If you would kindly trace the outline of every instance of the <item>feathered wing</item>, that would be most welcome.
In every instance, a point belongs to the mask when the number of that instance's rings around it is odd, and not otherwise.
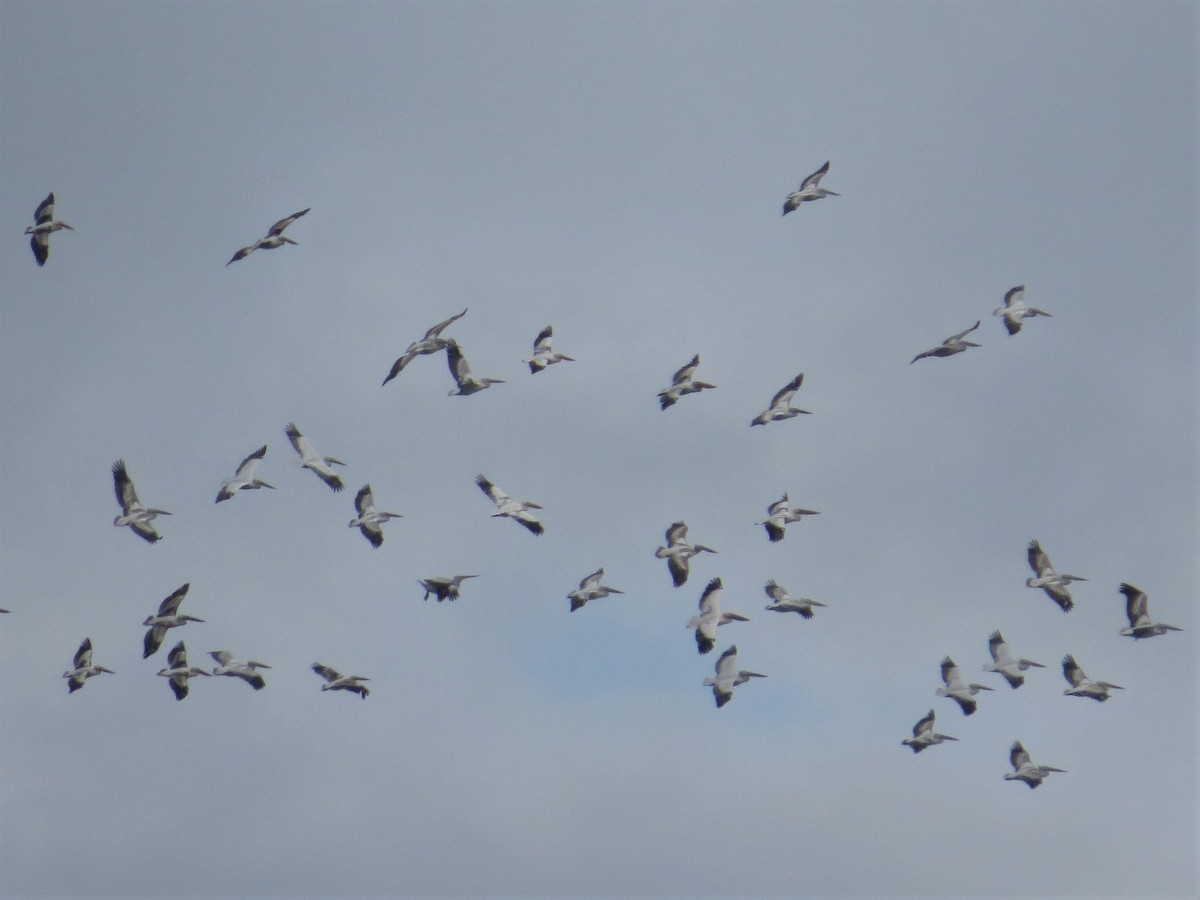
[[[295,221],[309,212],[311,208],[305,208],[299,212],[295,213],[276,222],[272,225],[268,231],[268,237],[281,235],[286,228]]]
[[[1035,539],[1028,544],[1027,557],[1029,564],[1037,577],[1041,577],[1047,573],[1054,571],[1052,564],[1048,555],[1042,548],[1039,542]]]
[[[799,190],[802,192],[808,189],[816,188],[824,175],[828,173],[830,165],[830,161],[826,161],[820,168],[805,178],[801,185]]]
[[[795,394],[801,386],[804,378],[804,374],[800,373],[791,381],[777,392],[773,397],[771,401],[771,408],[789,405]]]
[[[1141,590],[1127,583],[1121,583],[1118,591],[1126,597],[1126,613],[1130,627],[1134,628],[1145,621],[1149,622],[1148,605],[1148,596]]]

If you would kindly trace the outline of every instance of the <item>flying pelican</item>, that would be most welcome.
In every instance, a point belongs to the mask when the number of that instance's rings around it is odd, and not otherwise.
[[[1144,592],[1127,583],[1121,583],[1119,590],[1126,598],[1126,613],[1130,626],[1119,631],[1121,635],[1141,639],[1164,634],[1169,631],[1182,631],[1182,629],[1172,625],[1151,622],[1148,612],[1148,597]]]
[[[792,399],[802,385],[804,374],[800,373],[773,396],[770,406],[751,421],[751,427],[758,425],[764,425],[772,421],[783,420],[802,414],[810,414],[810,411],[791,406]]]
[[[785,526],[789,523],[800,521],[803,516],[820,514],[818,511],[803,509],[789,506],[788,494],[784,493],[780,500],[774,502],[768,508],[768,516],[766,520],[756,523],[763,525],[771,543],[780,542],[785,537]]]
[[[712,389],[717,386],[709,383],[693,380],[693,375],[700,362],[700,358],[697,354],[687,363],[674,373],[671,387],[659,392],[658,397],[661,409],[665,410],[676,403],[681,396],[692,393],[696,393],[706,389]]]
[[[468,310],[464,309],[461,313],[453,316],[427,330],[423,339],[411,343],[403,355],[395,361],[391,369],[381,385],[385,385],[394,378],[414,359],[419,355],[426,355],[438,352],[446,348],[451,341],[440,337],[442,331],[451,324],[465,315]]]
[[[334,465],[345,466],[344,462],[332,457],[322,457],[317,454],[308,438],[302,434],[294,423],[290,423],[284,431],[293,447],[300,456],[299,465],[312,471],[335,492],[343,490],[344,484],[341,479],[330,467]]]
[[[706,654],[714,648],[718,627],[736,621],[749,621],[748,617],[736,613],[722,612],[721,605],[721,598],[723,591],[723,584],[720,577],[712,579],[706,587],[699,601],[699,613],[690,619],[686,627],[695,629],[695,637],[699,654]]]
[[[1019,285],[1010,289],[1005,295],[1003,306],[994,310],[993,315],[1003,317],[1003,322],[1009,335],[1014,335],[1022,329],[1022,319],[1039,316],[1052,317],[1050,313],[1026,305],[1024,301],[1025,285]]]
[[[941,663],[941,673],[945,686],[937,689],[936,694],[952,699],[957,702],[965,715],[970,716],[976,711],[977,703],[972,697],[981,690],[991,691],[992,688],[977,683],[966,683],[958,666],[948,655]]]
[[[362,699],[366,699],[369,693],[369,689],[359,683],[370,679],[359,675],[343,676],[332,668],[319,663],[314,663],[311,667],[313,671],[324,678],[326,683],[321,685],[321,691],[338,690],[344,690],[359,694]]]
[[[1037,540],[1032,540],[1028,546],[1027,555],[1028,562],[1037,577],[1026,579],[1026,586],[1032,588],[1041,588],[1065,612],[1070,611],[1074,604],[1067,585],[1074,581],[1085,581],[1087,578],[1066,574],[1059,575],[1054,569],[1049,557],[1041,547]]]
[[[267,235],[251,244],[238,250],[225,266],[227,266],[243,258],[258,249],[271,249],[278,248],[286,243],[295,244],[299,243],[281,233],[293,222],[307,213],[312,208],[307,208],[274,223],[269,230]]]
[[[823,166],[804,179],[799,189],[790,193],[785,200],[782,215],[786,215],[799,207],[802,202],[817,200],[827,196],[841,196],[838,193],[819,187],[819,183],[822,178],[829,170],[830,162],[826,161]]]
[[[730,645],[717,660],[715,666],[715,676],[711,676],[705,679],[703,685],[712,687],[717,708],[722,707],[733,698],[733,688],[748,681],[752,678],[763,678],[768,676],[753,672],[738,669],[738,653],[736,645]]]
[[[114,486],[118,502],[122,509],[122,514],[113,519],[114,526],[127,526],[146,541],[153,544],[162,538],[151,523],[157,515],[172,515],[165,510],[143,507],[138,499],[134,485],[128,474],[123,460],[119,460],[112,465]]]
[[[423,600],[427,600],[431,593],[435,595],[435,599],[439,602],[446,600],[454,601],[460,598],[459,588],[464,579],[479,577],[476,575],[457,575],[450,577],[437,576],[419,580],[419,584],[426,590]]]
[[[479,473],[474,481],[493,502],[498,510],[491,515],[495,517],[509,517],[523,526],[535,535],[542,535],[545,527],[529,509],[543,509],[540,505],[527,501],[515,501],[483,475]]]
[[[1009,684],[1011,688],[1015,689],[1021,686],[1025,680],[1025,676],[1020,673],[1031,667],[1045,668],[1042,664],[1023,658],[1014,660],[1011,655],[1009,646],[998,629],[989,636],[989,650],[993,661],[992,665],[984,665],[984,670],[1000,674]]]
[[[1099,702],[1103,702],[1109,699],[1109,689],[1123,689],[1122,686],[1102,681],[1091,681],[1070,653],[1062,659],[1062,668],[1064,677],[1072,687],[1063,691],[1064,695],[1085,697],[1093,699]]]
[[[105,667],[92,664],[92,644],[90,638],[85,638],[74,655],[73,663],[74,669],[63,673],[62,677],[68,679],[68,692],[71,693],[83,687],[87,679],[100,673],[114,674],[112,670]]]
[[[168,655],[168,667],[158,670],[157,675],[167,677],[177,700],[181,700],[188,695],[189,688],[188,679],[194,676],[210,676],[209,672],[202,668],[188,665],[185,646],[183,641],[179,641],[171,650]]]
[[[927,747],[947,741],[957,741],[957,738],[934,732],[935,713],[933,709],[914,725],[912,731],[912,737],[901,741],[902,745],[908,746],[913,750],[914,754],[919,753]]]
[[[349,527],[359,527],[362,534],[369,541],[373,547],[378,548],[383,542],[382,524],[392,518],[402,517],[402,514],[375,511],[375,502],[371,488],[369,484],[360,488],[355,498],[355,507],[358,515],[349,522]]]
[[[261,690],[265,687],[265,679],[254,670],[272,667],[255,661],[238,661],[227,651],[210,651],[210,656],[220,664],[212,670],[212,675],[216,676],[223,675],[240,678],[252,686],[256,691]]]
[[[552,339],[553,333],[552,326],[547,325],[536,337],[534,343],[534,352],[530,357],[524,358],[522,362],[528,364],[531,373],[536,374],[550,365],[563,361],[575,361],[574,358],[552,350]]]
[[[982,346],[969,340],[964,340],[965,336],[980,327],[981,322],[978,320],[973,326],[947,338],[937,347],[919,354],[913,358],[910,364],[927,357],[947,357],[964,351],[972,347]]]
[[[239,465],[234,476],[224,481],[216,498],[217,503],[230,499],[237,491],[264,488],[275,489],[273,486],[255,477],[254,472],[259,461],[264,458],[267,451],[267,445],[263,445],[244,459]]]
[[[48,257],[49,251],[49,235],[55,231],[62,229],[74,230],[70,225],[62,221],[56,221],[53,217],[54,196],[51,192],[35,210],[35,225],[27,227],[24,233],[32,236],[30,243],[34,255],[39,267],[44,265]]]
[[[703,552],[717,553],[714,549],[704,545],[687,545],[688,526],[684,522],[680,521],[672,524],[666,532],[667,547],[657,547],[655,554],[656,558],[667,559],[674,586],[682,586],[687,580],[689,573],[689,561],[691,557]]]
[[[446,346],[447,358],[449,369],[456,382],[457,387],[448,393],[452,396],[464,396],[479,392],[496,383],[505,383],[505,380],[486,377],[479,380],[472,375],[468,362],[462,353],[460,345],[453,339],[448,339]]]
[[[580,583],[578,588],[567,595],[570,600],[570,613],[582,608],[588,601],[614,594],[620,594],[625,593],[618,589],[601,585],[600,583],[605,569],[601,568],[595,572],[585,577]]]
[[[799,613],[805,619],[813,619],[814,612],[813,607],[826,607],[827,605],[818,601],[807,598],[792,598],[784,588],[772,579],[768,581],[764,587],[764,591],[773,602],[765,608],[771,611]]]
[[[185,625],[188,622],[205,622],[203,620],[187,614],[182,615],[178,613],[178,609],[189,589],[191,583],[186,583],[161,602],[157,614],[147,617],[143,623],[149,630],[145,633],[143,658],[147,658],[156,652],[162,644],[168,629]]]
[[[1065,773],[1067,770],[1046,766],[1033,766],[1030,756],[1019,740],[1013,743],[1010,749],[1010,763],[1015,772],[1005,774],[1004,779],[1024,782],[1032,789],[1038,787],[1049,773],[1054,772]]]

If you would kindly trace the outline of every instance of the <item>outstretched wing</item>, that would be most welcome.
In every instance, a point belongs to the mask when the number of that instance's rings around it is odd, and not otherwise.
[[[773,397],[771,403],[772,407],[789,404],[793,396],[798,390],[803,382],[804,374],[800,373],[791,381],[776,393]]]
[[[161,602],[158,612],[158,616],[172,616],[176,615],[179,607],[190,587],[190,583],[186,583],[179,588]]]
[[[92,644],[89,637],[83,640],[75,654],[73,660],[75,669],[87,668],[91,666],[92,656]]]
[[[235,476],[237,479],[249,481],[253,480],[253,473],[259,461],[265,457],[267,450],[267,445],[264,445],[255,451],[247,456],[238,466]]]
[[[982,320],[977,320],[977,322],[972,326],[946,339],[943,343],[946,344],[950,344],[960,340],[968,334],[979,328]]]
[[[821,179],[829,170],[830,162],[826,161],[820,168],[805,178],[800,187],[800,191],[804,191],[808,189],[817,187]]]
[[[1045,574],[1054,570],[1048,554],[1041,547],[1039,542],[1036,539],[1031,541],[1028,546],[1027,556],[1030,567],[1039,578]]]
[[[1018,771],[1032,762],[1030,756],[1018,739],[1012,745],[1010,749],[1010,763],[1014,771]]]
[[[698,353],[687,363],[673,374],[673,384],[679,384],[692,379],[691,378],[699,364],[700,359]]]
[[[477,474],[475,481],[480,488],[493,502],[498,507],[507,502],[511,502],[511,498],[507,495],[486,477],[482,474]]]
[[[1119,590],[1126,598],[1126,613],[1131,628],[1136,626],[1141,619],[1148,619],[1148,596],[1141,590],[1127,583],[1121,583]]]
[[[321,676],[328,682],[333,682],[341,677],[340,673],[331,667],[318,663],[314,663],[311,667],[313,671]]]
[[[132,508],[140,505],[133,482],[128,475],[124,461],[119,459],[113,464],[112,469],[115,491],[118,502],[126,514]]]
[[[299,212],[280,220],[273,224],[268,231],[268,236],[278,236],[291,224],[296,220],[305,215],[311,208],[306,208]]]
[[[439,336],[445,328],[465,315],[468,310],[464,309],[461,313],[457,314],[430,328],[425,334],[425,339],[431,339]]]

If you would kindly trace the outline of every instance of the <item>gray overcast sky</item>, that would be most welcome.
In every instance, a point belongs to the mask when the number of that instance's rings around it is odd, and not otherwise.
[[[1196,5],[1189,3],[2,3],[0,7],[0,92],[2,565],[0,647],[0,892],[9,895],[700,895],[1191,896],[1197,889]],[[467,306],[451,329],[477,373],[507,380],[476,397],[452,397],[443,357],[421,357],[383,389],[383,375],[412,339]],[[202,679],[182,703],[155,674],[179,637],[197,665],[218,648],[271,664],[262,693],[230,679]],[[154,547],[117,527],[109,466],[124,458],[145,503],[171,510]],[[726,607],[752,618],[721,629],[717,652],[701,657],[684,625],[711,577],[724,578]],[[1085,575],[1068,616],[1024,582],[1033,537],[1064,571]],[[143,661],[139,622],[184,581],[193,622]],[[340,495],[297,467],[282,429],[291,421],[346,466]],[[675,519],[710,547],[678,590],[652,552]],[[492,517],[475,473],[543,506],[544,537]],[[1187,630],[1145,642],[1123,639],[1122,580],[1148,591],[1153,616]],[[1020,654],[1047,664],[1015,692],[981,669],[996,627]],[[934,693],[945,654],[992,688],[970,719]],[[702,681],[734,641],[744,667],[765,673],[719,712]],[[393,520],[378,551],[349,527],[354,490],[368,481]],[[65,222],[40,270],[21,232],[49,190]],[[1093,677],[1125,686],[1106,704],[1066,697],[1058,660],[1069,651]],[[756,524],[781,493],[820,512],[771,545]],[[1040,762],[1068,770],[1034,791],[1002,779],[1015,738]],[[240,458],[267,442],[259,475],[279,488],[212,501]],[[828,604],[811,622],[763,611],[767,578]],[[990,311],[1020,282],[1030,303],[1053,313],[1010,338]],[[710,390],[660,412],[654,396],[695,352]],[[750,430],[748,422],[800,370],[802,417]],[[85,635],[108,674],[69,697],[60,674]],[[300,243],[224,265],[279,217],[312,207],[287,233]],[[532,377],[520,362],[545,324],[574,361]],[[830,197],[780,218],[783,197],[828,158]],[[931,705],[952,742],[915,756],[898,743]],[[598,566],[623,593],[569,614],[565,595]],[[315,661],[371,677],[371,697],[319,692]],[[474,573],[455,604],[422,603],[418,577]],[[979,318],[978,348],[948,359],[908,360]]]

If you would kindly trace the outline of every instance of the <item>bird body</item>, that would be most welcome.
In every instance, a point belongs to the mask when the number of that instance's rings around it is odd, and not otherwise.
[[[191,622],[201,622],[205,621],[190,615],[177,613],[180,606],[189,589],[191,583],[186,583],[161,602],[157,613],[146,618],[142,625],[150,629],[145,633],[143,658],[147,658],[157,652],[170,628],[179,627]]]
[[[395,361],[391,369],[381,385],[385,385],[399,375],[402,370],[419,355],[428,355],[438,352],[447,348],[451,340],[440,336],[445,328],[465,315],[468,310],[463,311],[428,329],[421,340],[411,343],[403,355]]]
[[[575,361],[573,358],[553,350],[552,346],[553,328],[548,325],[535,337],[533,354],[529,357],[523,359],[522,362],[528,365],[531,373],[536,374],[542,371],[548,366],[563,361]]]
[[[273,486],[255,477],[254,473],[258,463],[264,458],[267,451],[267,445],[263,445],[244,459],[239,465],[234,476],[224,481],[216,498],[217,503],[230,499],[240,490],[250,490],[264,488],[274,489]]]
[[[475,480],[480,489],[492,500],[496,507],[496,512],[492,513],[492,517],[508,517],[519,523],[535,535],[540,535],[544,533],[544,526],[530,510],[543,508],[539,505],[528,501],[515,501],[494,484],[484,475],[478,474]]]
[[[955,741],[959,739],[934,732],[935,712],[931,709],[928,714],[916,723],[912,730],[912,737],[901,741],[902,745],[909,746],[915,754],[920,752],[930,746],[947,741]]]
[[[588,601],[615,594],[623,594],[621,590],[600,584],[605,569],[601,568],[582,579],[577,589],[571,592],[567,596],[570,601],[570,613],[583,607]]]
[[[699,544],[690,546],[687,542],[688,527],[682,520],[671,524],[666,533],[666,546],[659,546],[655,552],[656,558],[667,559],[674,586],[678,587],[686,583],[690,569],[690,558],[702,552],[716,553],[715,549]]]
[[[780,500],[774,502],[768,508],[768,516],[764,521],[757,523],[764,526],[770,542],[775,543],[781,541],[785,535],[785,526],[790,523],[799,521],[805,516],[816,515],[820,512],[790,506],[788,494],[784,493]]]
[[[841,196],[838,193],[819,187],[819,182],[829,170],[830,162],[826,161],[820,168],[804,179],[799,189],[788,194],[783,207],[782,215],[786,215],[795,210],[804,202],[820,199],[826,196]]]
[[[74,655],[73,662],[73,669],[64,672],[62,677],[68,679],[68,692],[71,693],[83,687],[87,679],[101,673],[113,674],[112,670],[105,667],[93,664],[92,659],[93,646],[89,638],[85,638]]]
[[[1126,614],[1130,625],[1120,631],[1120,635],[1132,637],[1136,640],[1161,635],[1171,631],[1180,631],[1184,629],[1162,623],[1154,623],[1150,618],[1148,612],[1148,597],[1144,592],[1127,583],[1121,583],[1119,590],[1126,598]]]
[[[748,681],[752,678],[766,678],[764,674],[738,669],[738,651],[736,645],[730,645],[717,660],[715,666],[715,675],[705,679],[703,685],[712,687],[717,708],[721,708],[732,699],[735,687]]]
[[[927,357],[947,357],[964,351],[969,348],[982,346],[977,343],[965,339],[966,335],[974,331],[980,327],[981,321],[977,320],[973,326],[947,338],[938,346],[915,356],[910,364]]]
[[[383,533],[380,525],[392,518],[403,517],[400,513],[380,512],[375,509],[375,502],[370,484],[362,486],[356,495],[355,500],[356,517],[350,521],[348,527],[358,527],[363,535],[375,549],[383,544]]]
[[[255,670],[272,668],[268,665],[252,660],[243,662],[235,659],[228,651],[210,651],[210,655],[219,665],[213,669],[212,676],[227,676],[240,678],[252,686],[256,691],[261,690],[265,687],[265,679]]]
[[[343,676],[336,670],[320,663],[314,663],[311,667],[313,671],[325,679],[325,683],[321,685],[321,691],[342,690],[358,694],[364,701],[369,694],[369,690],[359,682],[370,680],[366,677],[355,675]]]
[[[453,601],[459,598],[459,590],[462,583],[465,579],[479,577],[475,575],[456,575],[451,577],[443,577],[437,576],[419,580],[419,584],[426,590],[423,600],[427,600],[430,594],[434,595],[438,603],[447,600]]]
[[[321,456],[316,453],[309,439],[302,434],[294,423],[290,423],[284,431],[293,447],[300,456],[299,465],[311,471],[335,492],[343,490],[344,484],[340,477],[332,470],[331,466],[345,466],[344,462],[332,457]]]
[[[194,676],[210,676],[210,673],[202,668],[188,665],[184,641],[179,641],[168,654],[168,666],[159,670],[156,674],[167,678],[177,701],[185,698],[189,691],[189,679]]]
[[[1032,667],[1045,668],[1042,664],[1026,659],[1013,659],[1008,645],[998,629],[989,636],[989,649],[993,662],[989,665],[984,665],[984,670],[1000,674],[1009,684],[1011,688],[1016,689],[1024,683],[1025,677],[1021,673]]]
[[[114,518],[113,525],[120,527],[126,526],[145,540],[152,544],[160,540],[161,536],[152,524],[153,519],[159,515],[172,515],[164,510],[144,507],[138,499],[135,487],[128,474],[123,460],[119,460],[112,465],[115,493],[122,510],[122,514]]]
[[[1004,779],[1024,782],[1032,789],[1038,787],[1049,773],[1056,772],[1063,773],[1067,770],[1046,766],[1037,766],[1033,764],[1029,755],[1019,740],[1014,742],[1010,749],[1010,763],[1014,771],[1004,775]]]
[[[53,210],[55,200],[52,191],[35,210],[35,224],[26,228],[24,233],[31,236],[30,245],[38,266],[43,266],[48,259],[49,251],[49,234],[61,229],[74,230],[70,225],[65,222],[54,219]]]
[[[749,621],[748,617],[735,613],[721,611],[721,600],[723,589],[722,580],[718,577],[711,580],[706,587],[699,601],[699,613],[690,619],[686,627],[695,630],[695,637],[699,654],[706,654],[714,648],[718,627],[736,621]]]
[[[1067,585],[1074,581],[1086,581],[1086,578],[1067,574],[1060,574],[1055,571],[1048,555],[1041,547],[1037,540],[1033,540],[1028,544],[1027,556],[1028,562],[1036,577],[1027,578],[1026,587],[1042,589],[1064,612],[1070,611],[1074,603]]]
[[[966,682],[959,668],[948,655],[941,663],[941,672],[944,686],[936,690],[937,695],[947,697],[954,700],[960,707],[965,716],[969,716],[975,713],[977,705],[974,695],[983,690],[991,691],[992,688],[979,684]]]
[[[770,406],[754,418],[750,423],[751,427],[794,417],[801,414],[810,414],[809,411],[795,407],[791,405],[792,399],[801,386],[805,375],[800,372],[796,377],[781,389],[773,396]]]
[[[1063,691],[1064,695],[1086,697],[1102,703],[1110,697],[1109,691],[1113,689],[1123,689],[1121,686],[1103,681],[1091,681],[1070,653],[1062,659],[1062,668],[1064,677],[1071,687]]]
[[[1053,317],[1050,313],[1027,305],[1024,301],[1025,285],[1020,285],[1010,289],[1005,295],[1003,306],[994,310],[993,315],[1002,317],[1004,324],[1009,335],[1014,335],[1021,330],[1023,323],[1022,319],[1040,316]]]
[[[814,612],[813,607],[824,607],[828,605],[809,598],[792,598],[784,588],[772,579],[768,581],[763,590],[772,601],[765,609],[772,611],[783,612],[795,612],[805,619],[813,619]]]
[[[691,360],[674,373],[671,386],[659,392],[658,397],[661,409],[665,410],[676,403],[682,396],[717,387],[712,384],[695,380],[693,376],[700,362],[700,358],[697,353]]]
[[[275,249],[287,243],[295,245],[299,243],[283,234],[284,230],[295,221],[306,214],[312,208],[308,208],[278,221],[271,226],[266,236],[238,250],[225,266],[227,266],[244,258],[257,249]]]

